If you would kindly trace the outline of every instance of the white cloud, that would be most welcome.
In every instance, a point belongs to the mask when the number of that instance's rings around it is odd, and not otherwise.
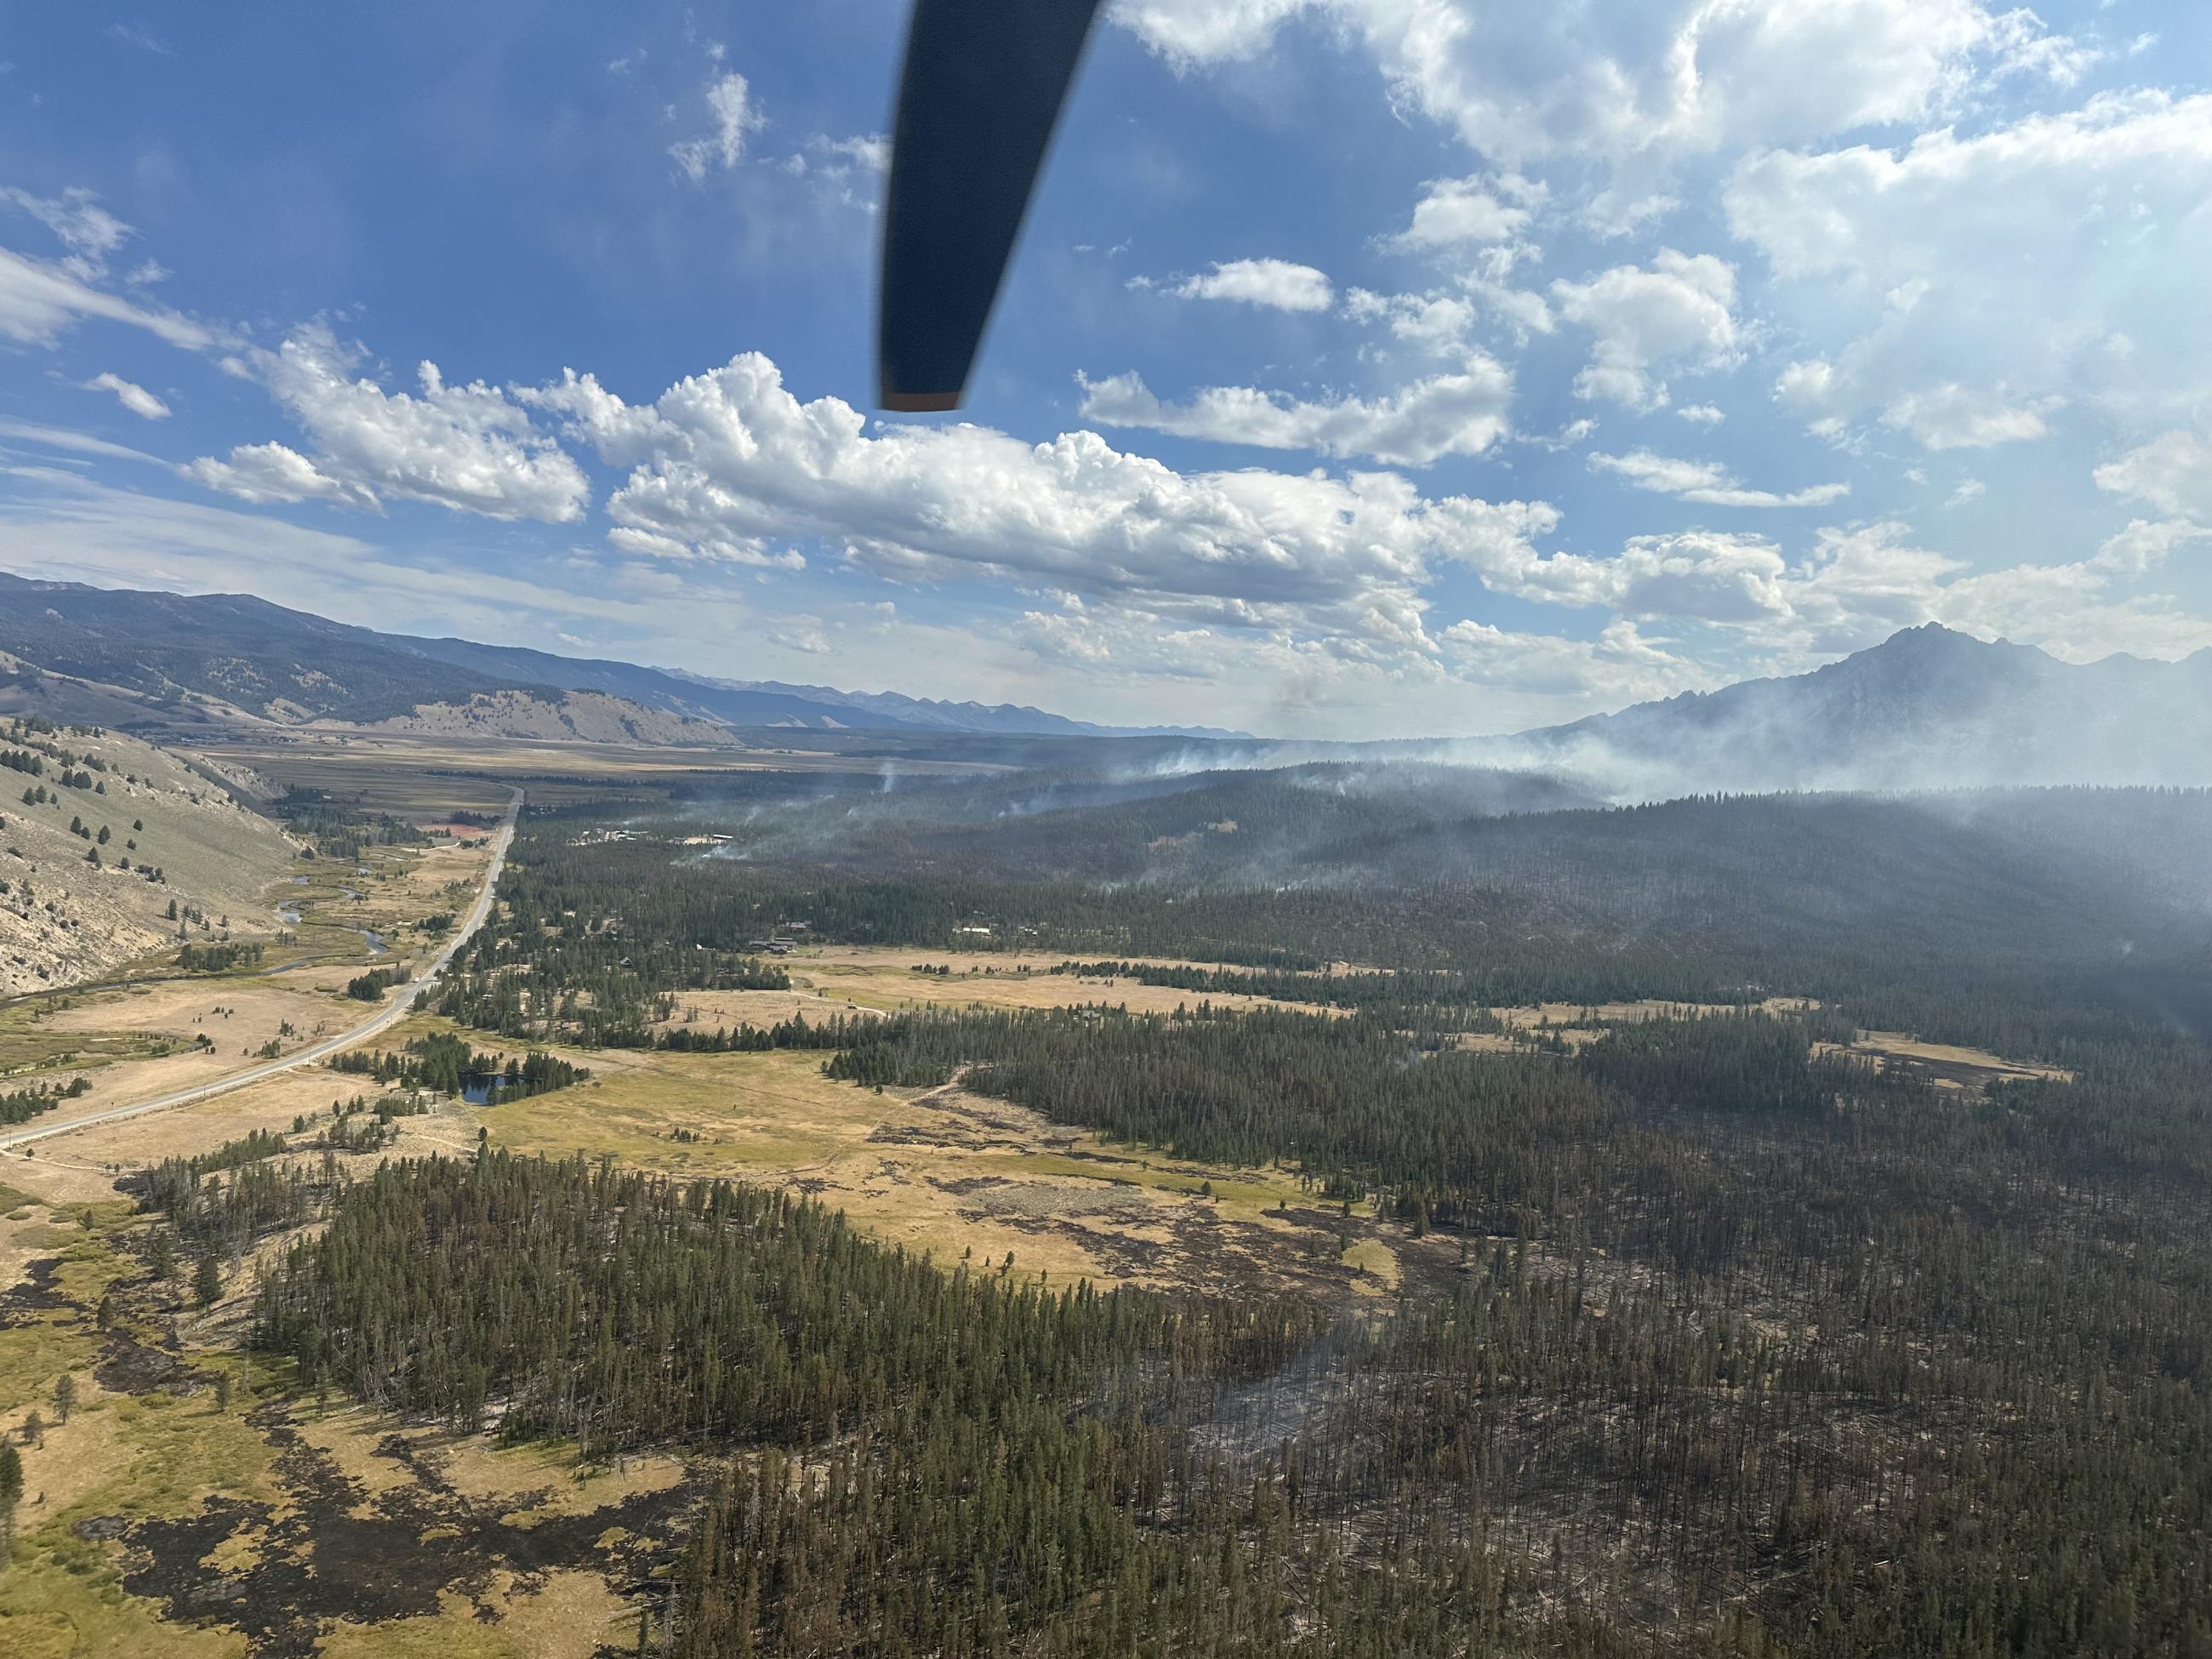
[[[1642,638],[1633,623],[1620,620],[1607,626],[1595,641],[1555,635],[1510,631],[1467,618],[1442,629],[1439,635],[1459,672],[1477,685],[1503,687],[1523,695],[1596,697],[1610,707],[1712,684],[1713,678],[1693,663]]]
[[[800,404],[765,356],[745,353],[722,368],[679,381],[650,405],[628,405],[586,374],[525,395],[531,403],[560,415],[609,462],[634,469],[607,505],[617,526],[702,552],[814,538],[843,548],[853,562],[896,580],[933,580],[995,572],[1087,595],[1146,605],[1188,623],[1301,629],[1403,646],[1419,641],[1429,558],[1514,543],[1554,517],[1541,505],[1424,500],[1403,477],[1358,472],[1343,478],[1252,471],[1180,474],[1153,460],[1116,452],[1095,433],[1073,432],[1034,445],[980,426],[876,424],[834,397]]]
[[[2049,432],[2040,410],[2013,402],[2002,388],[1978,389],[1948,382],[1905,394],[1893,401],[1882,413],[1883,424],[1911,433],[1931,451],[1981,447],[2041,438]]]
[[[1115,15],[1154,49],[1184,68],[1255,55],[1289,17],[1311,13],[1332,22],[1373,56],[1398,104],[1417,109],[1455,131],[1472,148],[1509,166],[1526,158],[1565,154],[1620,161],[1641,155],[1705,152],[1741,144],[1798,143],[1859,127],[1923,121],[1956,103],[1981,75],[2020,70],[2059,78],[2081,63],[2081,49],[2047,34],[2029,12],[1996,13],[1976,0],[1655,0],[1612,6],[1508,6],[1475,0],[1134,0]]]
[[[803,151],[787,156],[776,165],[793,177],[810,179],[842,205],[873,211],[890,163],[890,140],[880,134],[836,138],[816,134],[806,140]]]
[[[2212,539],[2212,528],[2183,521],[2154,522],[2137,519],[2102,544],[2088,564],[2122,577],[2141,576],[2164,564],[2177,549]]]
[[[1033,659],[1019,694],[1032,698],[1039,683],[1055,684],[1054,706],[1088,706],[1096,717],[1127,722],[1139,708],[1151,720],[1224,724],[1265,733],[1289,730],[1304,736],[1492,732],[1527,729],[1632,701],[1718,683],[1710,671],[1638,637],[1632,623],[1614,623],[1591,642],[1503,629],[1471,619],[1451,623],[1423,651],[1392,653],[1348,651],[1340,643],[1191,624],[1138,606],[1087,605],[1071,594],[1024,613],[1011,636]]]
[[[1790,570],[1780,590],[1786,611],[1754,634],[1783,659],[1802,665],[1876,642],[1898,629],[1934,621],[1986,638],[2004,637],[2041,646],[2070,659],[2087,659],[2118,650],[2176,656],[2212,643],[2212,619],[2190,615],[2168,599],[2116,591],[2194,534],[2191,527],[2136,526],[2081,561],[1972,572],[1961,559],[1915,544],[1908,527],[1893,520],[1819,532],[1813,550]]]
[[[1737,507],[1799,507],[1827,506],[1849,495],[1850,486],[1841,482],[1814,486],[1788,495],[1742,488],[1720,464],[1665,457],[1645,449],[1622,455],[1594,454],[1589,458],[1592,467],[1619,476],[1637,488],[1702,504]]]
[[[1724,422],[1727,417],[1723,410],[1712,404],[1698,404],[1681,406],[1674,410],[1678,417],[1698,425],[1716,427]]]
[[[797,613],[785,617],[768,629],[768,636],[773,642],[808,655],[834,655],[836,647],[819,617],[806,613]]]
[[[112,392],[125,410],[153,421],[166,418],[172,413],[168,405],[158,397],[143,388],[110,372],[105,372],[83,383],[85,390]]]
[[[0,247],[0,336],[22,343],[51,347],[82,319],[112,321],[143,329],[180,349],[199,351],[216,343],[218,337],[211,329],[174,312],[143,306],[92,286],[58,264],[46,264]]]
[[[1456,292],[1435,290],[1417,294],[1385,295],[1357,287],[1346,293],[1344,314],[1356,322],[1385,325],[1395,337],[1440,357],[1457,358],[1468,351],[1468,337],[1486,313],[1521,344],[1533,336],[1552,333],[1557,323],[1550,306],[1541,295],[1478,276],[1461,278]]]
[[[108,38],[119,43],[160,56],[173,56],[172,48],[143,27],[117,22],[109,24],[104,32]]]
[[[733,71],[721,75],[710,82],[704,98],[714,125],[712,132],[680,141],[671,146],[668,153],[693,182],[702,181],[711,167],[732,168],[743,158],[748,137],[766,125],[765,116],[754,106],[746,76]]]
[[[1346,295],[1345,313],[1355,321],[1385,323],[1393,336],[1435,356],[1456,356],[1465,350],[1467,336],[1477,319],[1477,308],[1470,300],[1448,294],[1384,295],[1363,289],[1353,289]]]
[[[1202,389],[1186,404],[1163,404],[1133,373],[1095,382],[1082,378],[1084,417],[1109,425],[1143,428],[1177,435],[1275,449],[1307,449],[1334,457],[1366,457],[1394,465],[1425,465],[1448,454],[1480,455],[1505,434],[1512,390],[1511,374],[1493,360],[1476,352],[1461,372],[1422,379],[1374,400],[1353,397],[1307,401],[1243,386]]]
[[[374,379],[355,376],[362,355],[319,324],[297,330],[276,352],[256,351],[244,361],[316,444],[312,459],[277,443],[240,447],[227,461],[196,461],[189,471],[198,482],[249,500],[325,500],[368,507],[388,496],[414,500],[499,519],[569,522],[580,517],[590,496],[589,485],[577,464],[550,439],[535,431],[527,412],[500,390],[480,382],[448,386],[434,363],[419,365],[417,392],[386,392]]]
[[[257,505],[319,501],[374,510],[379,504],[374,492],[328,476],[306,457],[282,444],[272,442],[234,447],[228,461],[200,457],[180,469],[182,474],[205,487]]]
[[[1594,336],[1590,360],[1575,382],[1576,395],[1645,410],[1668,402],[1667,383],[1652,372],[1663,368],[1704,373],[1733,366],[1742,356],[1742,332],[1736,317],[1736,278],[1732,267],[1714,256],[1661,249],[1647,268],[1621,264],[1580,283],[1560,280],[1551,285],[1561,316],[1589,329]]]
[[[1780,388],[1786,402],[1832,423],[1875,415],[1937,447],[1982,444],[2038,436],[2061,401],[2145,422],[2197,409],[2212,380],[2212,331],[2188,325],[2202,311],[2203,274],[2212,262],[2212,94],[2185,98],[2147,92],[2099,96],[2071,112],[2034,115],[1969,136],[1942,128],[1895,150],[1862,145],[1825,153],[1765,151],[1735,167],[1723,197],[1732,231],[1760,249],[1793,303],[1828,337],[1845,342],[1793,368]]]
[[[1261,307],[1298,313],[1326,312],[1334,302],[1334,289],[1326,274],[1310,266],[1270,258],[1217,263],[1210,271],[1189,276],[1167,290],[1180,297],[1234,301]]]
[[[42,198],[17,187],[0,187],[0,203],[16,208],[40,222],[56,236],[71,258],[70,272],[91,282],[105,274],[106,258],[136,232],[99,205],[95,193],[80,187],[67,188],[58,198]]]
[[[2148,502],[2168,515],[2212,526],[2212,436],[2175,429],[2094,469],[2094,482],[2100,489]]]
[[[2083,46],[2069,36],[2049,34],[2035,12],[2021,8],[1997,15],[1989,44],[1992,57],[1988,70],[1994,80],[2023,77],[2040,80],[2059,88],[2072,88],[2107,54],[2098,47]]]
[[[88,434],[0,417],[0,440],[14,440],[46,449],[160,465],[164,465],[157,457]]]
[[[1556,325],[1556,319],[1549,304],[1540,294],[1502,283],[1477,279],[1465,284],[1467,290],[1506,324],[1524,342],[1529,336],[1551,334]]]
[[[1980,479],[1966,478],[1959,483],[1946,500],[1945,506],[1954,508],[1967,505],[1986,495],[1986,486]]]
[[[890,143],[887,135],[873,134],[836,138],[819,136],[809,140],[809,148],[821,155],[841,158],[863,171],[877,173],[887,173],[890,156]]]
[[[1127,0],[1112,15],[1181,70],[1250,57],[1264,47],[1279,23],[1311,8],[1315,0]]]
[[[2063,406],[2057,396],[2024,400],[2004,386],[1973,386],[1947,380],[1895,392],[1878,411],[1883,426],[1911,434],[1930,452],[1984,447],[2039,439],[2049,434],[2045,416]],[[1818,358],[1790,362],[1776,379],[1775,398],[1803,417],[1815,434],[1840,439],[1850,416],[1864,411],[1868,390],[1853,368]]]
[[[1492,183],[1478,177],[1434,180],[1428,184],[1415,207],[1408,228],[1393,240],[1401,247],[1423,250],[1507,243],[1517,240],[1533,218],[1529,208],[1502,199]],[[1516,180],[1516,195],[1525,199],[1534,193],[1525,183]]]
[[[1779,549],[1764,538],[1696,530],[1678,535],[1633,537],[1616,556],[1601,556],[1568,552],[1544,555],[1524,544],[1480,544],[1467,559],[1491,589],[1522,599],[1578,608],[1598,608],[1634,619],[1666,618],[1728,625],[1778,622],[1791,613],[1784,585],[1788,566]]]
[[[0,206],[13,207],[36,220],[50,232],[64,250],[58,260],[44,260],[0,247],[0,336],[26,344],[52,346],[82,318],[115,321],[145,329],[182,349],[201,350],[216,343],[215,331],[175,313],[137,303],[102,289],[108,276],[108,260],[136,232],[100,206],[93,192],[76,187],[48,198],[15,187],[0,187]],[[149,262],[129,279],[137,283],[151,265]]]

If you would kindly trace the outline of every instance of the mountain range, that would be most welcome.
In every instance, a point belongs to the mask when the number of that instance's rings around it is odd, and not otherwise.
[[[724,678],[495,644],[382,634],[238,595],[185,596],[0,577],[0,677],[19,683],[40,671],[115,690],[121,711],[98,715],[121,726],[184,716],[643,744],[726,744],[751,727],[923,737],[1172,738],[1193,745],[1176,763],[1201,767],[1359,756],[1417,757],[1561,773],[1617,799],[1724,790],[1945,788],[2011,784],[2212,785],[2212,648],[2173,663],[2116,655],[2087,665],[2067,664],[2030,645],[1982,641],[1931,623],[1801,676],[1754,679],[1500,738],[1409,744],[1274,745],[1210,727],[1109,727],[1018,705],[955,702],[811,685]]]
[[[1602,778],[1615,793],[1644,796],[1713,790],[1832,789],[1917,790],[2012,785],[2212,785],[2212,647],[2172,663],[2118,654],[2086,665],[2068,664],[2030,645],[1984,641],[1930,623],[1804,675],[1743,681],[1711,693],[1691,693],[1534,732],[1490,746],[1520,763]]]
[[[538,693],[557,705],[562,692],[604,693],[660,714],[724,726],[1065,736],[1165,736],[1231,738],[1241,734],[1206,727],[1109,727],[1010,704],[960,703],[697,676],[605,659],[570,658],[523,647],[393,635],[337,623],[245,595],[182,595],[31,580],[0,573],[0,649],[54,673],[119,688],[173,707],[191,695],[232,707],[252,717],[296,723],[321,719],[362,724],[410,720],[428,705],[467,709],[472,700],[516,690]]]

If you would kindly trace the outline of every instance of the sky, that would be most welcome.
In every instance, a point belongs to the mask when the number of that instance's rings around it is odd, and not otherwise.
[[[516,0],[291,8],[0,2],[0,569],[106,586],[248,592],[348,622],[754,678],[1036,705],[1085,719],[1337,738],[1503,732],[1829,660],[1928,620],[2071,659],[2185,656],[2212,641],[2212,11],[2199,0],[2069,0],[2033,10],[1949,0],[1109,0],[960,413],[886,418],[871,407],[878,213],[903,6],[890,0],[545,9]]]

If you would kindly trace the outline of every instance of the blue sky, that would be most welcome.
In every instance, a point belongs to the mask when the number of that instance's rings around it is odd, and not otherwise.
[[[112,585],[248,592],[349,621],[757,678],[1036,703],[1085,717],[1334,737],[1504,731],[1829,659],[1928,619],[2087,659],[2118,650],[2172,658],[2212,644],[2212,9],[2179,0],[2080,0],[2031,12],[1964,0],[1134,0],[1102,24],[962,416],[880,422],[870,407],[876,200],[902,7],[881,0],[772,7],[52,7],[0,1],[0,568]]]

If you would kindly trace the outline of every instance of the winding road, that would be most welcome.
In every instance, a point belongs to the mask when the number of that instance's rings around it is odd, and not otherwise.
[[[479,895],[460,927],[422,970],[366,1022],[342,1034],[317,1042],[293,1054],[202,1085],[135,1103],[116,1107],[62,1121],[0,1133],[0,1152],[90,1127],[201,1102],[323,1060],[335,1053],[385,1032],[410,1014],[418,993],[430,987],[489,916],[525,793],[516,788],[493,839],[491,856]]]

